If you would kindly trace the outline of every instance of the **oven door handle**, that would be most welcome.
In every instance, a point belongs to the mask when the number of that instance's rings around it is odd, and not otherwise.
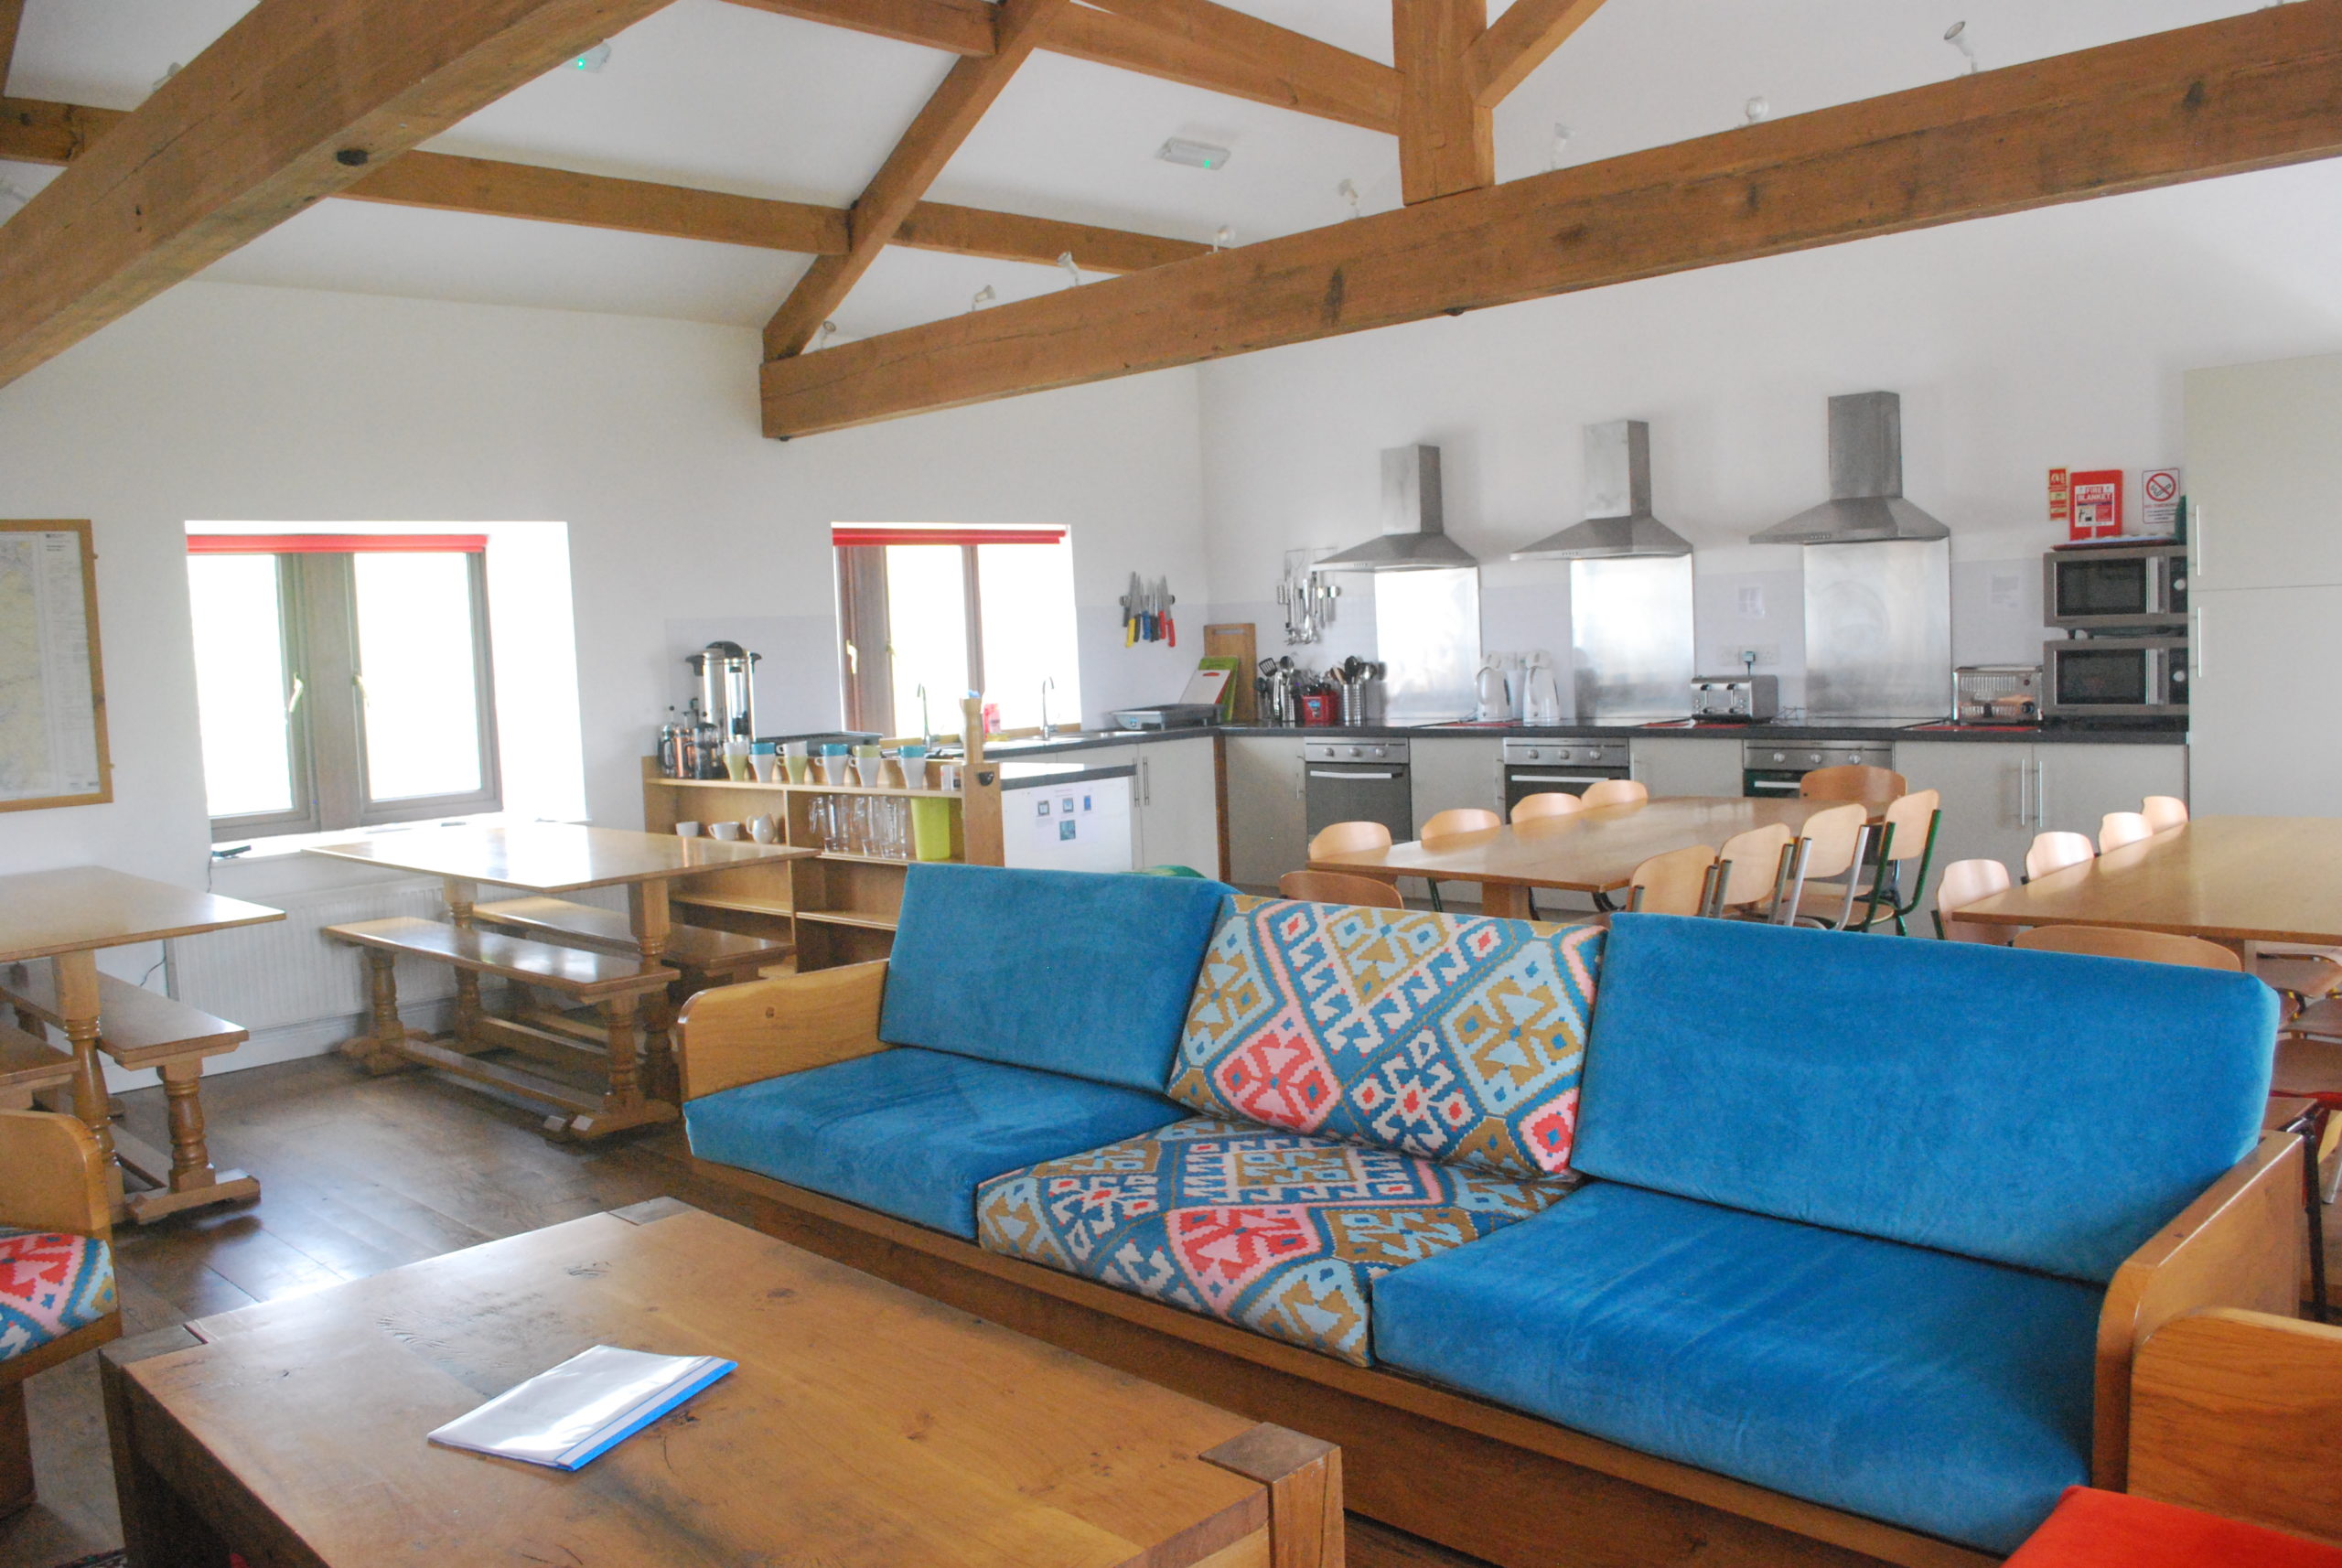
[[[1375,772],[1359,771],[1327,771],[1311,768],[1308,773],[1309,778],[1339,780],[1396,780],[1401,775],[1389,771]]]
[[[1752,794],[1780,794],[1796,795],[1801,787],[1799,780],[1779,780],[1759,779],[1749,782],[1746,787]]]
[[[1509,776],[1508,783],[1544,783],[1589,785],[1625,777],[1617,774],[1572,775],[1534,775],[1513,773]]]

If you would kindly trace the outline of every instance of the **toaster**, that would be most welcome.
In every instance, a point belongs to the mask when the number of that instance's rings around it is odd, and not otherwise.
[[[1762,723],[1771,721],[1778,712],[1777,675],[1743,675],[1727,677],[1695,677],[1691,683],[1692,714],[1696,719],[1732,722]]]

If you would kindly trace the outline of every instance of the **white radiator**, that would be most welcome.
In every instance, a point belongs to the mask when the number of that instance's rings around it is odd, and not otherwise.
[[[400,916],[444,918],[439,883],[417,881],[271,895],[264,902],[285,910],[285,920],[176,939],[170,942],[174,992],[182,1001],[255,1032],[363,1015],[369,1008],[361,950],[322,935],[325,926]],[[453,972],[445,965],[402,958],[396,971],[402,1007],[453,995]]]

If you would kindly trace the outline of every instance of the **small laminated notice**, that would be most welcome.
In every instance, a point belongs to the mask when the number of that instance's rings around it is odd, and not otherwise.
[[[714,1357],[673,1357],[597,1345],[529,1380],[427,1434],[433,1443],[568,1470],[576,1470],[619,1442],[650,1424],[736,1369],[736,1362]]]

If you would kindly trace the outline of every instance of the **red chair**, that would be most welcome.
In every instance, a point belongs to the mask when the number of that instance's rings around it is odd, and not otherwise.
[[[2005,1568],[2342,1568],[2342,1550],[2268,1529],[2126,1494],[2078,1487],[2068,1488],[2049,1518],[2005,1563]]]

